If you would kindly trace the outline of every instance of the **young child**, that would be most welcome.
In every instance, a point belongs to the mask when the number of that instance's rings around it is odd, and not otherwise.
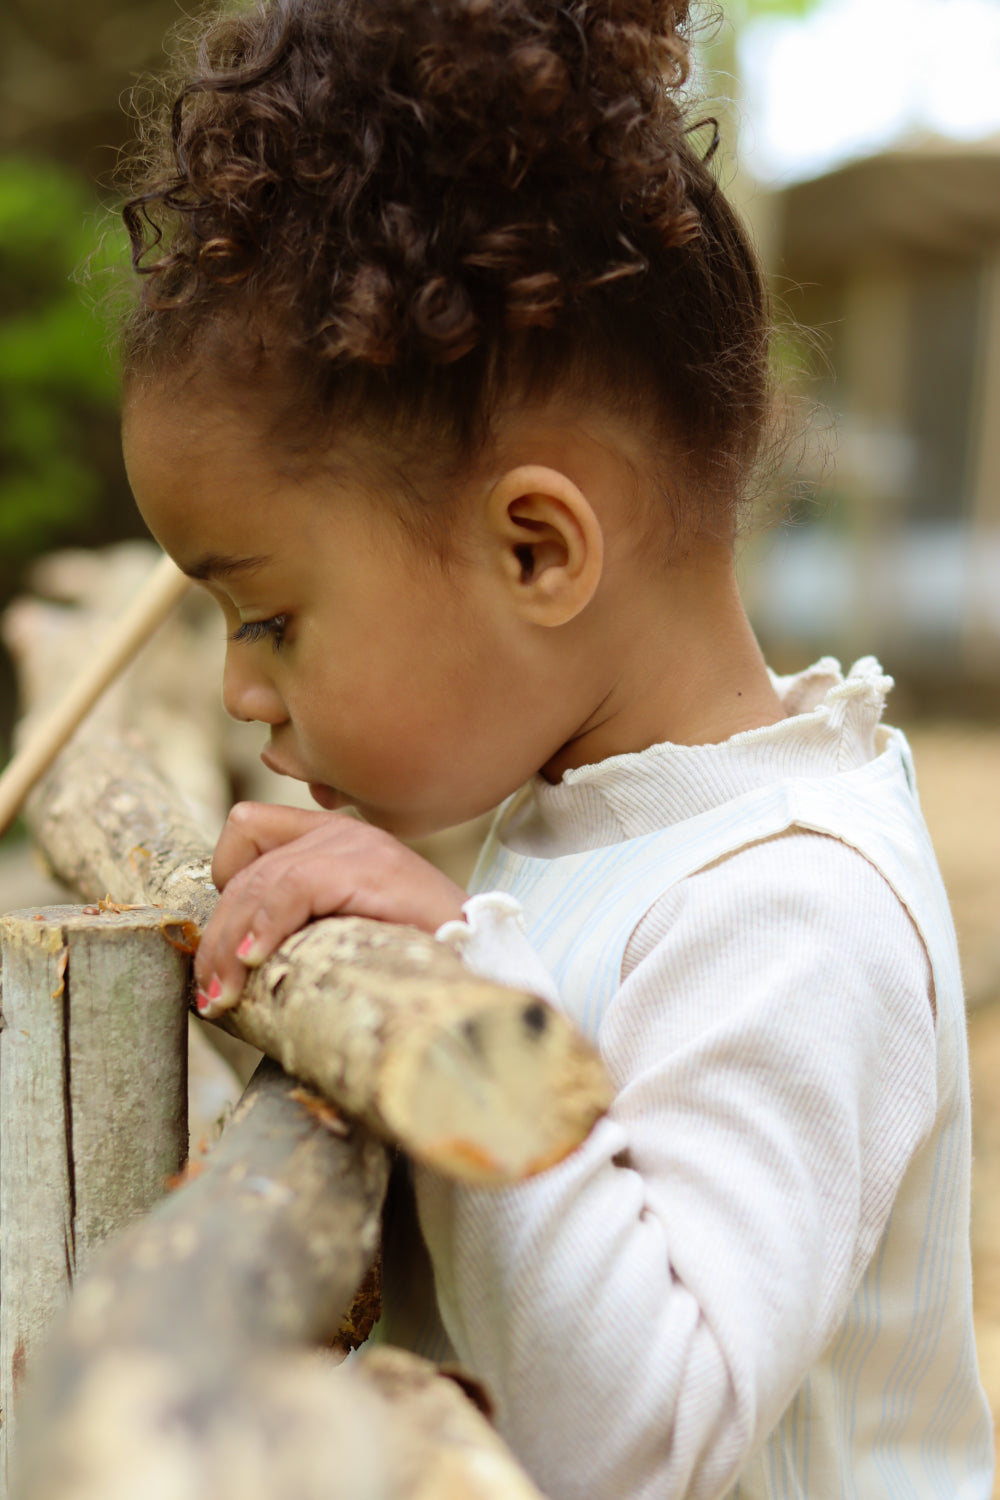
[[[552,999],[598,1043],[618,1090],[615,1105],[577,1154],[532,1182],[502,1191],[471,1191],[415,1170],[416,1199],[447,1343],[492,1391],[500,1428],[551,1500],[666,1500],[670,1497],[990,1497],[992,1430],[975,1363],[968,1246],[969,1096],[960,974],[948,908],[922,822],[905,740],[878,726],[889,679],[867,658],[845,678],[829,658],[793,679],[769,676],[740,605],[732,559],[739,507],[769,430],[766,292],[745,232],[701,158],[706,138],[685,113],[687,0],[263,0],[211,25],[126,215],[143,288],[126,330],[125,449],[136,498],[156,538],[221,603],[229,634],[224,693],[230,714],[270,726],[266,764],[308,783],[320,810],[237,806],[214,857],[221,899],[197,957],[203,1009],[236,1003],[247,971],[308,919],[337,911],[415,925],[454,945],[474,970]],[[470,897],[399,841],[500,807]]]

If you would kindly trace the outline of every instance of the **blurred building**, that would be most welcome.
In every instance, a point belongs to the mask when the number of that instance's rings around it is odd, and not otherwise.
[[[934,138],[855,162],[776,194],[767,239],[778,291],[794,321],[816,333],[825,356],[815,360],[822,404],[805,474],[818,480],[814,498],[800,506],[790,522],[764,535],[744,559],[753,618],[772,652],[789,648],[878,653],[895,672],[918,684],[1000,682],[1000,137],[972,147]]]

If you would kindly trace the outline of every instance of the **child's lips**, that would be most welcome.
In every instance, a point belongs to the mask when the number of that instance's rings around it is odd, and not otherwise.
[[[266,746],[261,752],[260,757],[265,766],[277,774],[287,776],[307,783],[309,792],[313,799],[322,808],[329,811],[338,810],[348,805],[348,800],[334,788],[326,784],[310,781],[307,775],[289,768],[281,763]]]
[[[277,757],[273,755],[269,747],[265,747],[260,753],[260,759],[267,768],[276,774],[304,781],[308,779],[304,776],[292,770],[280,762]]]
[[[348,800],[331,786],[322,783],[310,781],[307,775],[293,770],[282,764],[271,752],[268,746],[261,751],[260,759],[271,770],[277,774],[307,782],[309,793],[321,808],[331,811],[340,809],[348,805]]]

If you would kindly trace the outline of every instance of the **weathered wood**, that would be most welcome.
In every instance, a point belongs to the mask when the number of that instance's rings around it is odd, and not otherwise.
[[[1,1474],[16,1438],[15,1394],[42,1334],[79,1272],[109,1235],[147,1210],[162,1194],[165,1177],[178,1170],[187,1152],[186,1065],[187,960],[162,934],[163,912],[87,913],[71,906],[12,913],[0,918],[4,1028],[0,1058],[0,1220],[4,1233],[0,1262],[0,1403],[3,1409]]]
[[[0,1260],[0,1405],[4,1416],[0,1437],[0,1493],[6,1494],[7,1462],[16,1442],[15,1397],[44,1330],[67,1295],[72,1273],[72,1192],[67,1148],[66,1067],[66,1027],[62,997],[55,998],[63,981],[59,971],[66,950],[61,931],[49,929],[31,946],[7,941],[3,947],[4,1032],[0,1041],[0,1222],[3,1238]]]
[[[256,1443],[276,1438],[277,1413],[290,1417],[290,1441],[276,1443],[279,1460],[294,1475],[302,1426],[293,1416],[295,1377],[282,1400],[282,1352],[330,1338],[375,1255],[388,1170],[385,1150],[361,1128],[341,1122],[327,1107],[317,1109],[275,1064],[260,1067],[216,1148],[188,1171],[181,1185],[105,1250],[76,1290],[26,1388],[26,1458],[19,1500],[53,1500],[62,1496],[180,1497],[261,1494],[272,1500],[301,1492],[284,1484],[271,1459],[257,1454],[273,1486],[261,1489],[256,1457],[243,1490],[237,1482]]]
[[[321,1357],[278,1353],[245,1361],[225,1381],[206,1386],[191,1368],[148,1353],[113,1350],[99,1353],[61,1415],[40,1432],[16,1500],[539,1500],[543,1497],[460,1386],[426,1362],[402,1351],[384,1349],[342,1368],[330,1368]]]
[[[301,1087],[271,1062],[262,1063],[219,1142],[203,1159],[192,1162],[178,1187],[106,1249],[92,1275],[78,1288],[63,1330],[68,1363],[89,1361],[98,1348],[133,1347],[151,1349],[182,1362],[197,1358],[204,1366],[239,1362],[251,1349],[329,1341],[375,1254],[388,1169],[385,1150],[364,1131],[303,1102]]]
[[[75,1291],[26,1387],[23,1444],[15,1500],[400,1500],[542,1500],[538,1492],[461,1388],[425,1361],[388,1348],[336,1369],[319,1351],[306,1355],[295,1347],[324,1338],[335,1325],[376,1249],[381,1199],[388,1179],[386,1153],[369,1135],[312,1105],[273,1063],[264,1063],[218,1145],[178,1189],[105,1251]]]
[[[116,903],[157,904],[182,913],[201,925],[206,922],[219,896],[211,880],[211,844],[194,811],[159,769],[141,734],[133,733],[72,742],[28,801],[25,814],[38,846],[59,878],[90,901],[109,894]]]
[[[37,725],[0,777],[0,836],[13,819],[31,788],[48,767],[107,688],[179,602],[190,582],[165,555],[140,593],[110,631],[101,647],[71,684],[43,722]]]
[[[389,1492],[394,1500],[498,1500],[543,1500],[538,1490],[493,1429],[480,1405],[485,1393],[478,1389],[476,1401],[462,1393],[474,1383],[447,1377],[432,1364],[399,1349],[381,1347],[370,1351],[358,1365],[360,1379],[374,1388],[389,1407],[387,1426],[392,1435],[393,1488]]]
[[[577,1146],[612,1099],[610,1085],[598,1056],[562,1015],[536,998],[471,977],[454,954],[417,929],[352,918],[316,922],[288,940],[267,964],[251,975],[242,1001],[220,1024],[260,1048],[379,1134],[400,1143],[411,1155],[455,1177],[477,1182],[515,1180],[553,1164]],[[178,796],[135,739],[112,738],[69,747],[29,802],[28,816],[37,840],[59,876],[92,899],[108,891],[117,900],[158,902],[203,924],[215,904],[208,843]]]

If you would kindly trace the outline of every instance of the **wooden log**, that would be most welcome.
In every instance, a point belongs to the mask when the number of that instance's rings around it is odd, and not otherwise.
[[[414,1355],[384,1348],[347,1367],[331,1368],[319,1357],[278,1353],[245,1361],[222,1383],[205,1386],[191,1368],[147,1352],[102,1351],[83,1377],[73,1401],[39,1433],[16,1500],[326,1500],[544,1500],[541,1494],[459,1384]]]
[[[87,666],[72,683],[42,723],[38,724],[0,777],[0,835],[5,831],[28,793],[102,695],[177,604],[191,583],[165,555],[137,598],[131,604]]]
[[[25,1389],[24,1437],[14,1489],[17,1500],[372,1500],[542,1500],[535,1488],[462,1388],[425,1361],[397,1350],[375,1350],[360,1363],[335,1369],[319,1350],[307,1356],[295,1347],[328,1336],[374,1253],[388,1172],[385,1152],[368,1134],[312,1104],[273,1063],[264,1063],[214,1151],[152,1213],[104,1250],[59,1318]]]
[[[0,919],[4,1027],[0,1057],[0,1222],[4,1234],[0,1270],[0,1400],[5,1418],[0,1433],[0,1476],[16,1441],[16,1393],[45,1328],[81,1270],[108,1235],[147,1210],[162,1194],[165,1177],[178,1171],[187,1153],[186,1064],[188,961],[162,935],[163,912],[146,910],[117,914],[60,907],[10,913]]]
[[[24,1468],[16,1493],[20,1500],[78,1496],[180,1497],[261,1494],[274,1500],[300,1491],[283,1483],[295,1470],[303,1428],[290,1419],[288,1442],[278,1442],[274,1462],[263,1453],[261,1474],[271,1474],[273,1486],[260,1489],[256,1458],[247,1477],[245,1456],[258,1442],[268,1449],[282,1413],[292,1419],[298,1386],[293,1376],[282,1401],[280,1353],[330,1337],[376,1253],[388,1168],[385,1149],[360,1128],[315,1105],[275,1064],[263,1063],[214,1151],[190,1168],[177,1189],[109,1246],[77,1287],[26,1387]]]
[[[196,1357],[205,1372],[237,1363],[252,1350],[329,1342],[375,1254],[379,1239],[381,1205],[389,1175],[385,1148],[360,1127],[341,1120],[329,1107],[311,1108],[308,1095],[273,1062],[263,1061],[217,1145],[203,1158],[193,1160],[171,1193],[106,1249],[89,1278],[79,1286],[63,1326],[63,1370],[89,1362],[98,1348],[148,1348],[183,1363]]]
[[[381,1347],[367,1353],[357,1369],[361,1381],[374,1388],[389,1408],[388,1421],[392,1436],[392,1500],[504,1500],[542,1500],[542,1496],[489,1423],[484,1392],[455,1372],[443,1372],[431,1363],[400,1349]]]
[[[453,953],[416,929],[353,918],[318,921],[289,939],[249,980],[242,1001],[220,1021],[229,1031],[267,1052],[346,1111],[439,1171],[472,1183],[518,1180],[559,1160],[578,1145],[611,1101],[611,1087],[597,1054],[562,1015],[535,997],[473,978]],[[111,739],[69,747],[29,802],[28,817],[38,842],[58,876],[92,899],[108,891],[117,900],[158,902],[203,924],[217,900],[210,876],[210,848],[191,815],[136,739]]]
[[[91,902],[107,894],[118,904],[156,904],[181,913],[201,926],[208,919],[219,896],[211,880],[212,846],[192,808],[159,769],[143,737],[134,732],[85,740],[69,745],[29,799],[24,812],[40,851],[59,878]]]

